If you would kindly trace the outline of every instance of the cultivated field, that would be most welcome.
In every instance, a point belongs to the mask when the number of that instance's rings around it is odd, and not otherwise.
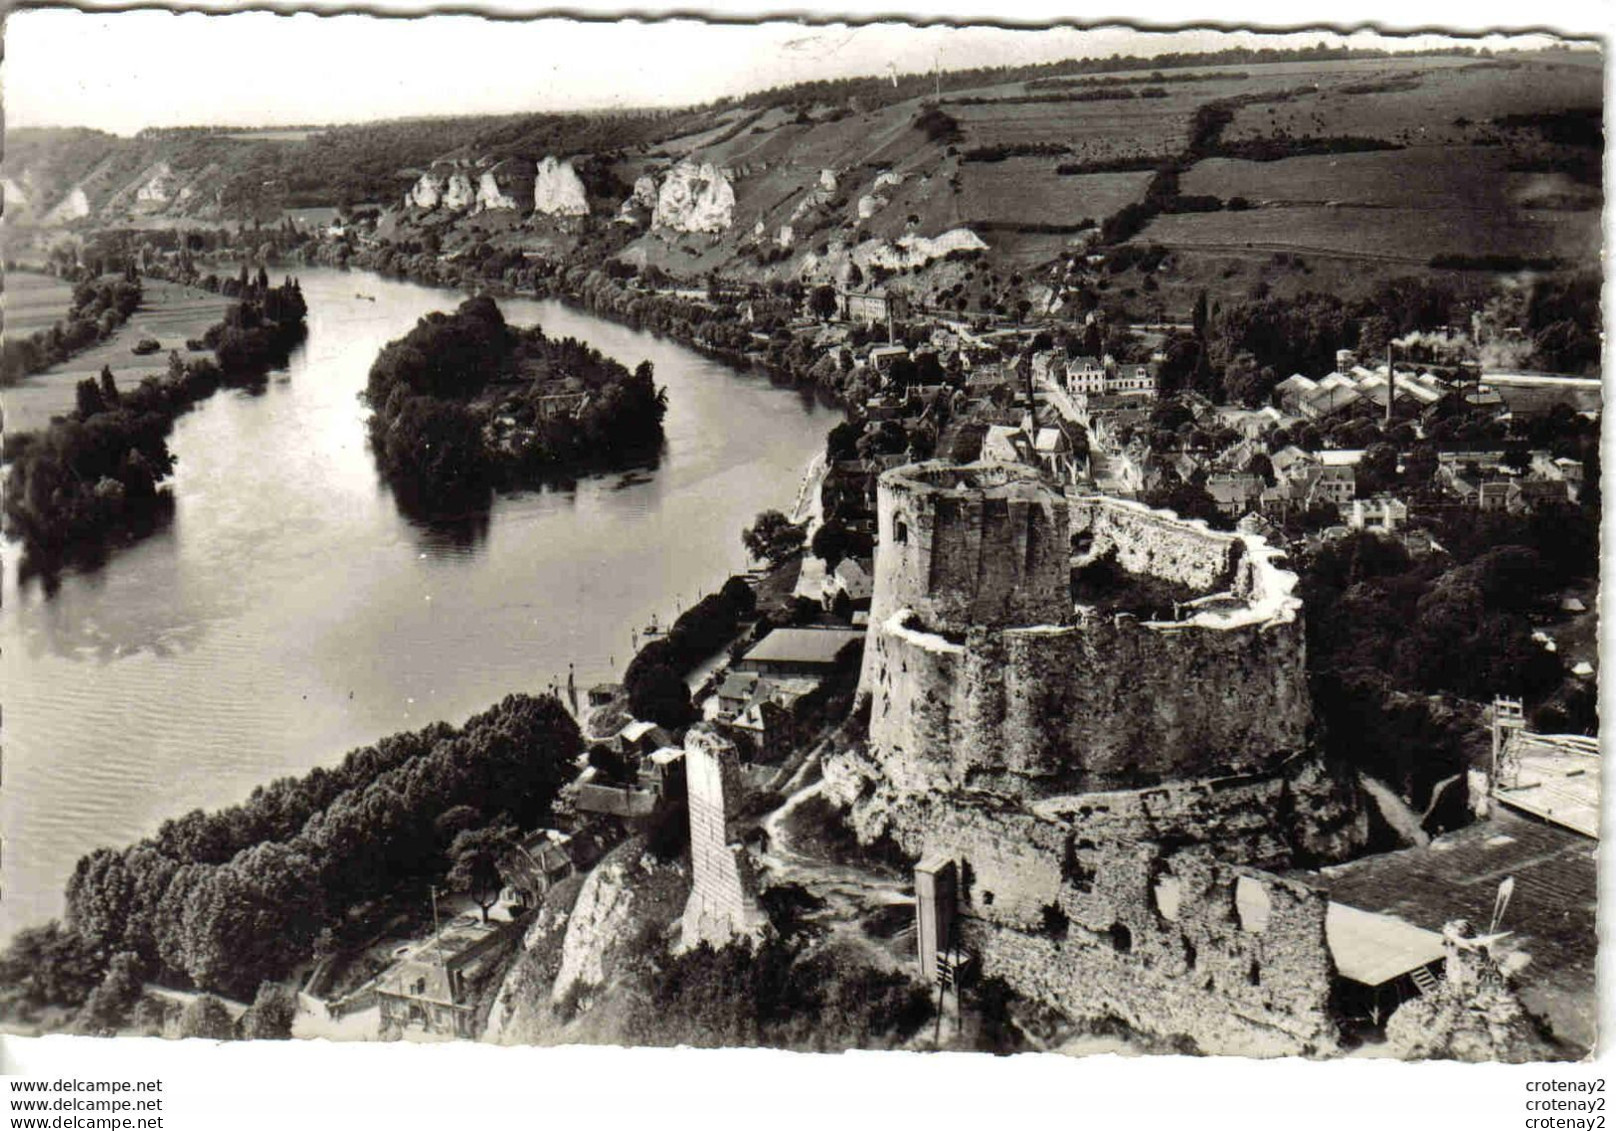
[[[1488,123],[1493,117],[1601,106],[1602,80],[1599,68],[1564,62],[1473,62],[1463,65],[1434,66],[1435,60],[1408,60],[1404,65],[1355,73],[1349,81],[1321,81],[1319,93],[1281,103],[1259,104],[1241,108],[1223,136],[1231,142],[1283,133],[1293,136],[1357,136],[1404,142],[1470,142],[1475,136],[1496,133]],[[1388,87],[1378,92],[1350,93],[1343,87]]]
[[[1244,251],[1312,253],[1423,266],[1434,256],[1447,254],[1557,257],[1576,262],[1598,254],[1601,236],[1599,212],[1554,211],[1493,215],[1481,210],[1356,207],[1275,206],[1240,212],[1168,215],[1155,219],[1135,241],[1203,251]]]
[[[1216,158],[1198,163],[1180,179],[1184,193],[1214,195],[1224,200],[1241,195],[1254,203],[1265,202],[1416,209],[1503,212],[1551,203],[1580,203],[1597,213],[1601,199],[1597,188],[1581,186],[1564,173],[1510,171],[1511,154],[1502,147],[1452,146],[1421,146],[1402,150],[1305,156],[1270,163]]]
[[[1055,158],[1013,158],[991,163],[972,162],[961,165],[960,213],[966,223],[985,221],[1000,224],[1054,223],[1070,225],[1084,218],[1100,221],[1125,206],[1140,199],[1152,175],[1149,171],[1061,176],[1055,172]]]
[[[4,333],[23,336],[48,328],[65,317],[72,300],[72,286],[52,276],[23,271],[7,271],[4,276],[4,290],[0,302]]]
[[[47,427],[52,417],[73,409],[78,381],[97,376],[103,366],[110,366],[121,386],[133,385],[146,375],[166,371],[168,350],[177,350],[186,357],[186,339],[200,338],[207,328],[221,320],[230,300],[211,293],[162,280],[143,279],[144,302],[112,338],[68,360],[62,367],[23,379],[19,385],[0,392],[6,430],[20,432]],[[163,348],[157,353],[137,357],[130,350],[143,336],[157,339]],[[15,272],[7,276],[8,302]]]

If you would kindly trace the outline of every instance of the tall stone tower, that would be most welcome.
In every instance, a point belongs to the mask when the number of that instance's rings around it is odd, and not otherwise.
[[[1071,617],[1068,517],[1063,497],[1032,468],[991,462],[957,466],[944,461],[931,461],[892,470],[881,476],[878,491],[879,541],[871,620],[878,623],[904,608],[912,612],[914,628],[945,635],[962,633],[971,627],[1068,622]]]
[[[739,811],[744,791],[737,752],[727,739],[698,725],[687,732],[685,748],[692,865],[692,888],[682,919],[682,945],[690,948],[704,941],[721,947],[737,936],[760,937],[768,922],[756,900],[756,874],[749,853],[733,836],[732,820]]]

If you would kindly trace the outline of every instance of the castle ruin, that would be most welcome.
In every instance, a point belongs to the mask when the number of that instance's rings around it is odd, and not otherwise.
[[[1302,606],[1279,553],[1254,534],[1226,534],[1126,500],[1068,494],[1019,464],[933,462],[889,470],[878,483],[879,557],[861,687],[870,704],[869,742],[827,761],[826,786],[864,840],[888,835],[914,857],[959,862],[957,941],[979,957],[982,972],[1075,1016],[1115,1015],[1143,1030],[1191,1037],[1205,1048],[1261,1052],[1324,1051],[1334,1046],[1329,1004],[1333,973],[1325,929],[1328,901],[1321,892],[1265,872],[1346,858],[1362,847],[1368,829],[1352,783],[1332,772],[1316,751],[1305,675]],[[1116,598],[1091,603],[1074,598],[1074,578],[1097,573],[1110,579]]]

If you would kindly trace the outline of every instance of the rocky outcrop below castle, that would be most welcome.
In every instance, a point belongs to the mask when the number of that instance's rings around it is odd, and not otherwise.
[[[668,172],[660,187],[652,217],[652,229],[680,233],[720,233],[728,230],[734,222],[735,195],[727,173],[713,164],[684,161]]]

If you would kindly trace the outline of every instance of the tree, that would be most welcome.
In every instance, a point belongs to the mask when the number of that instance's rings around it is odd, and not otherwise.
[[[693,721],[695,714],[689,691],[682,674],[670,665],[661,662],[637,666],[632,679],[625,677],[628,693],[629,710],[636,718],[653,721],[663,726],[682,727]]]
[[[94,379],[85,379],[78,382],[76,389],[76,414],[80,420],[87,420],[99,413],[106,411],[107,406],[103,398],[101,388]]]
[[[1368,497],[1391,489],[1398,481],[1398,450],[1390,443],[1380,442],[1368,447],[1359,463],[1356,475],[1357,494],[1361,497]]]
[[[88,1035],[112,1036],[127,1023],[131,1009],[141,997],[144,971],[144,964],[139,955],[129,951],[121,951],[113,956],[103,980],[89,996],[76,1022],[76,1027]]]
[[[296,1006],[291,994],[285,987],[273,982],[266,981],[261,983],[253,1002],[240,1018],[240,1035],[245,1040],[283,1040],[291,1038],[293,1021],[296,1014]]]
[[[815,532],[810,547],[813,555],[824,560],[827,571],[833,571],[840,562],[847,556],[849,541],[847,528],[838,515],[827,516]]]
[[[837,311],[837,298],[835,288],[828,284],[823,284],[814,288],[810,293],[809,303],[811,312],[822,321],[829,321],[834,317]]]
[[[488,910],[498,900],[503,881],[499,869],[500,858],[515,849],[519,841],[518,829],[506,820],[479,829],[462,831],[450,846],[449,855],[452,865],[445,879],[453,889],[470,895],[480,908],[483,922],[488,922]]]
[[[752,526],[742,531],[742,542],[753,559],[778,564],[800,550],[807,537],[802,527],[794,524],[780,511],[771,509],[759,513]]]
[[[182,1038],[194,1038],[218,1041],[235,1039],[237,1035],[235,1023],[221,1000],[211,994],[201,994],[190,1001],[185,1007],[180,1018],[178,1035]]]

